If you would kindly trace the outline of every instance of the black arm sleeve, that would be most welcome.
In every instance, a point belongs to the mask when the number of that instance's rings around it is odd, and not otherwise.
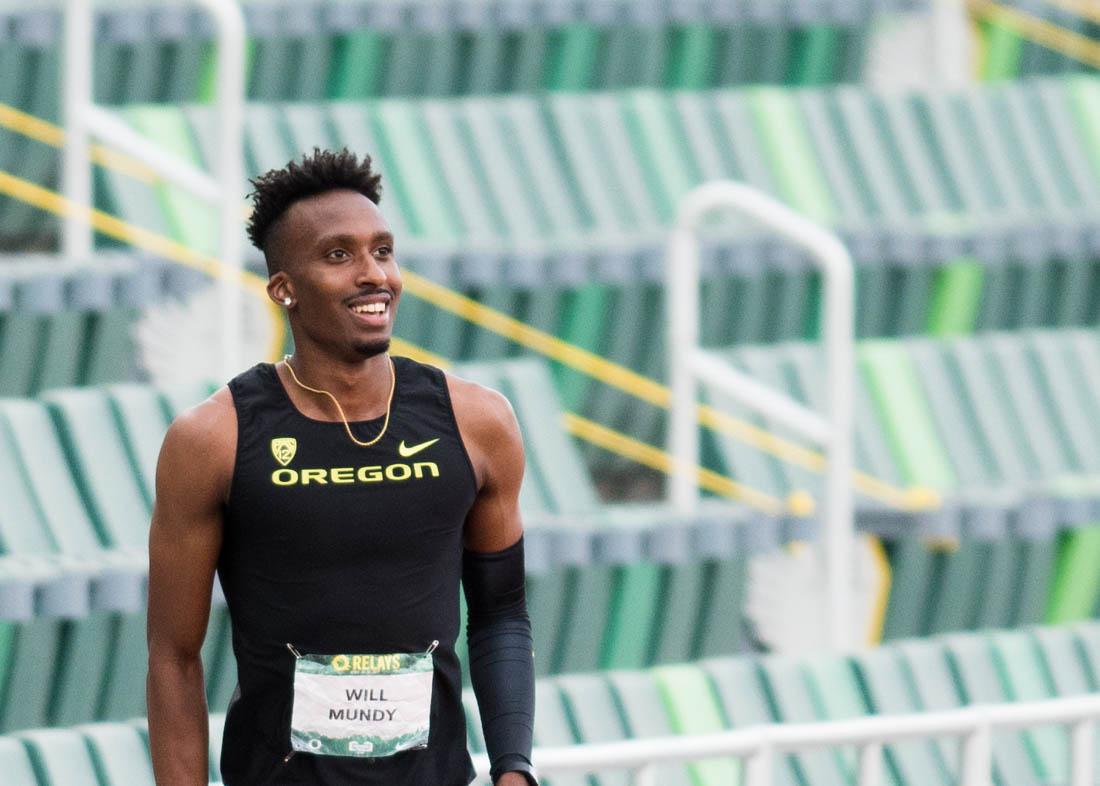
[[[532,786],[537,786],[531,759],[534,716],[534,681],[533,644],[530,621],[526,610],[523,538],[503,551],[488,553],[465,551],[463,557],[463,584],[468,610],[468,650],[471,680],[478,703],[494,783],[505,772],[521,772]]]

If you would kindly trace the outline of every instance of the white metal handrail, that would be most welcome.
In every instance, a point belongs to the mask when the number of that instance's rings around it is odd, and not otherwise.
[[[205,172],[140,135],[114,113],[95,104],[92,90],[94,61],[94,21],[92,0],[66,0],[64,31],[63,117],[66,133],[63,151],[62,189],[72,205],[83,206],[68,213],[63,223],[62,252],[70,258],[89,258],[94,250],[93,232],[86,207],[92,204],[91,142],[94,137],[126,151],[132,157],[140,160],[162,177],[181,186],[217,208],[219,232],[218,257],[231,274],[220,277],[223,373],[227,378],[239,370],[241,338],[240,274],[242,267],[240,215],[244,177],[243,138],[245,43],[245,20],[237,0],[192,0],[211,16],[216,26],[216,153],[210,172]]]
[[[971,706],[954,710],[904,715],[878,715],[840,721],[804,724],[776,724],[703,735],[639,739],[589,745],[536,749],[532,758],[541,776],[615,769],[633,770],[633,786],[656,786],[657,765],[722,757],[737,757],[745,763],[744,786],[773,786],[773,763],[776,755],[837,746],[854,746],[858,749],[856,786],[881,786],[885,783],[882,746],[906,740],[952,736],[962,738],[958,786],[992,786],[992,735],[994,731],[1058,724],[1070,727],[1069,786],[1093,786],[1095,727],[1100,717],[1100,693],[1041,701]],[[479,777],[487,777],[490,763],[484,754],[473,760]]]
[[[671,504],[688,512],[697,508],[700,497],[695,468],[699,460],[700,440],[696,411],[700,382],[720,390],[741,404],[791,428],[802,437],[822,447],[827,458],[823,512],[824,565],[827,584],[827,625],[833,649],[841,652],[860,639],[852,625],[852,580],[855,556],[851,489],[854,351],[854,271],[849,252],[835,235],[764,193],[738,182],[720,181],[701,185],[684,198],[669,242],[666,274],[671,401],[669,448],[676,464],[668,485]],[[700,345],[700,274],[698,228],[709,214],[732,208],[804,249],[823,272],[822,324],[826,358],[826,413],[818,413],[780,391],[756,381]]]

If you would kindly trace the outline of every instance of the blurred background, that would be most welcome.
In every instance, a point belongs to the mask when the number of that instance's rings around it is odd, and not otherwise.
[[[537,745],[550,746],[1079,695],[1100,685],[1100,284],[1100,4],[1087,0],[253,0],[228,2],[0,0],[0,676],[0,769],[20,784],[152,784],[144,728],[144,557],[157,451],[169,421],[246,366],[293,350],[282,316],[265,300],[263,259],[244,240],[246,180],[321,146],[371,155],[384,177],[383,202],[406,278],[394,349],[501,390],[513,401],[528,448],[523,498],[538,689]],[[749,185],[839,238],[854,264],[854,313],[834,312],[814,251],[731,211],[716,210],[700,229],[698,307],[685,316],[670,299],[669,233],[693,188],[720,179]],[[698,385],[696,502],[671,498],[670,363],[695,347],[669,346],[670,315],[695,323],[709,357],[826,417],[830,438],[813,440],[781,414],[713,384]],[[997,786],[1066,783],[1067,735],[1050,728],[999,736],[992,758]],[[954,786],[957,749],[930,741],[888,748],[885,778],[898,786]],[[214,752],[235,676],[227,613],[217,596],[204,651]],[[820,750],[780,760],[775,782],[791,786],[856,784],[853,757]],[[656,783],[729,786],[744,775],[730,760],[663,768]],[[845,492],[826,491],[827,452],[847,443],[853,457]],[[852,328],[851,363],[823,348],[829,318]],[[630,784],[622,771],[552,777],[555,786]],[[833,422],[835,373],[849,380],[853,423]],[[832,627],[832,597],[846,597],[844,631]],[[471,749],[482,747],[471,697]]]

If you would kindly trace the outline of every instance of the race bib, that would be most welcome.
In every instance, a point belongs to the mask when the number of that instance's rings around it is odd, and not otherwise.
[[[324,755],[362,757],[387,757],[402,751],[426,748],[429,740],[431,702],[434,671],[432,653],[434,646],[424,653],[304,655],[291,648],[296,655],[290,739],[293,751]]]

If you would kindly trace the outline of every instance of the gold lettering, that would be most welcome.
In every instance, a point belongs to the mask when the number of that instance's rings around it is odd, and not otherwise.
[[[353,483],[355,479],[354,475],[355,473],[354,469],[350,467],[341,467],[337,468],[333,468],[329,470],[329,476],[332,483],[341,484]]]
[[[412,470],[410,466],[406,464],[393,464],[386,467],[385,474],[388,479],[395,481],[401,481],[409,479],[412,475]]]
[[[299,479],[298,473],[296,470],[288,468],[280,468],[273,472],[271,477],[273,484],[281,486],[288,486],[297,484]]]
[[[414,474],[417,479],[420,479],[424,477],[424,469],[426,468],[432,477],[439,477],[440,475],[439,469],[436,463],[432,462],[417,462],[413,464]]]
[[[360,482],[365,483],[377,482],[383,480],[382,466],[368,466],[360,467],[357,472],[357,478]]]
[[[307,485],[311,482],[322,484],[327,484],[327,470],[320,468],[315,469],[303,469],[301,472],[301,481],[302,485]]]

